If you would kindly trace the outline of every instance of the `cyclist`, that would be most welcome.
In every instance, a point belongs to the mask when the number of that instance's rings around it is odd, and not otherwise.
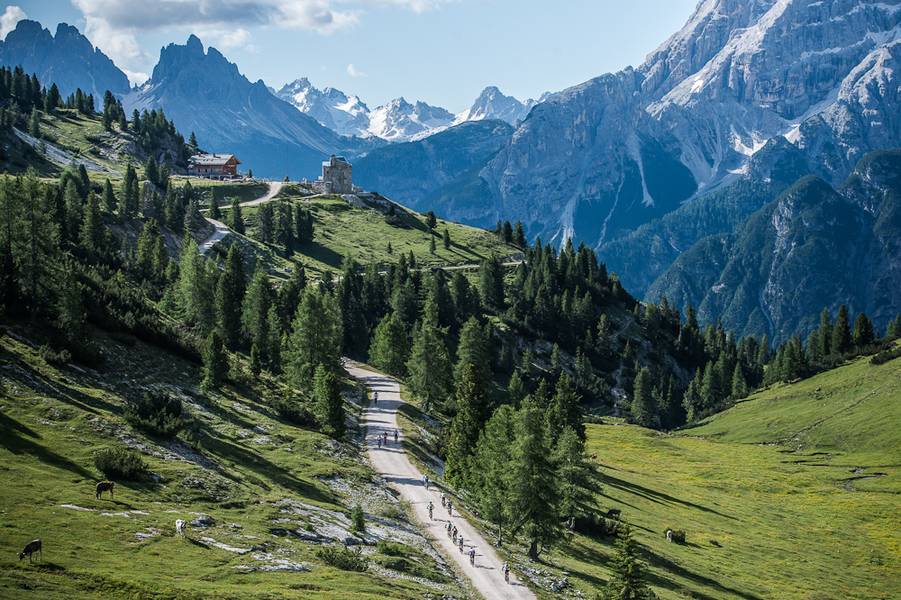
[[[432,520],[433,520],[433,503],[430,501],[429,500],[428,509],[429,519]]]
[[[475,552],[475,547],[472,547],[469,552],[470,563],[474,566],[475,558],[476,550]]]
[[[504,576],[505,582],[509,584],[509,576],[510,570],[509,566],[507,562],[506,561],[503,565],[502,569]]]

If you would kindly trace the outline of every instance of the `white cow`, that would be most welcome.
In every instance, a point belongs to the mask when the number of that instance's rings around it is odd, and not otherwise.
[[[186,521],[181,519],[177,519],[175,525],[176,534],[180,535],[184,535],[186,526]]]

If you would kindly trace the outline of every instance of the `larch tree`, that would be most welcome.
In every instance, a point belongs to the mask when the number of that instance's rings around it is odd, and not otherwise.
[[[294,320],[288,346],[289,350],[288,373],[291,383],[298,387],[307,388],[312,386],[315,371],[319,364],[335,373],[340,367],[340,351],[342,338],[340,313],[334,300],[326,293],[321,291],[314,286],[307,286],[303,290]]]
[[[385,316],[376,328],[369,350],[369,360],[376,366],[392,375],[401,376],[406,374],[407,353],[409,348],[409,340],[405,329],[396,312],[391,312]]]
[[[473,487],[477,492],[476,497],[482,516],[497,528],[497,545],[502,545],[504,530],[513,520],[511,497],[512,480],[511,469],[515,439],[516,413],[511,405],[501,405],[488,421],[479,437],[473,461]]]
[[[313,408],[316,418],[324,432],[334,437],[339,438],[343,436],[345,431],[345,415],[342,397],[340,391],[340,384],[334,372],[323,365],[319,365],[314,372],[313,399],[314,397]]]
[[[241,337],[241,323],[242,309],[246,286],[246,282],[241,258],[237,245],[230,245],[222,273],[217,283],[215,298],[216,317],[217,327],[224,342],[230,349],[236,349],[240,343]]]
[[[833,327],[831,345],[831,349],[833,353],[841,355],[849,352],[852,348],[852,335],[849,320],[848,308],[844,305],[841,305]]]
[[[488,401],[477,370],[473,364],[465,364],[457,384],[455,399],[456,413],[451,421],[447,445],[447,457],[445,465],[445,477],[455,485],[462,486],[467,484],[471,470],[471,458],[475,450],[480,430],[480,416]]]
[[[511,533],[515,536],[520,532],[524,533],[529,544],[528,554],[531,559],[538,560],[541,552],[560,536],[557,481],[546,440],[543,410],[535,400],[529,397],[524,402],[518,414],[515,442],[511,467],[512,486],[511,491],[511,509],[517,520]]]
[[[632,536],[630,527],[625,524],[619,528],[617,543],[617,553],[612,565],[613,571],[613,576],[604,589],[602,597],[605,600],[651,600],[657,597],[646,584],[646,566],[638,559],[638,547]]]

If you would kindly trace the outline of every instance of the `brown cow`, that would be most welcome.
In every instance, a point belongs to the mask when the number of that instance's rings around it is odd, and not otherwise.
[[[41,559],[42,561],[42,542],[39,538],[30,542],[24,547],[23,551],[18,554],[20,562],[27,554],[30,563],[32,561],[32,555],[36,552],[40,554]]]
[[[105,491],[109,491],[110,497],[114,499],[114,488],[115,484],[111,481],[106,480],[100,482],[96,485],[95,494],[96,499],[101,499],[102,493]]]

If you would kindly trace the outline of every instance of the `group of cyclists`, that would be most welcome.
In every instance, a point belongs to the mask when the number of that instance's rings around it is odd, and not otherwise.
[[[446,528],[446,532],[452,543],[458,547],[461,554],[464,554],[464,539],[456,527],[449,519]],[[440,499],[442,507],[446,508],[449,517],[453,518],[453,505],[451,500],[442,492]],[[377,442],[380,449],[383,444],[387,447],[388,441],[388,432],[386,431],[377,436]],[[470,564],[474,566],[475,562],[476,551],[475,546],[471,546],[468,553]],[[505,582],[509,583],[510,569],[506,561],[501,569],[504,575]],[[429,500],[428,507],[429,520],[434,520],[433,514],[434,508],[433,502]],[[423,475],[423,484],[426,490],[429,490],[430,481],[427,475]],[[378,402],[378,392],[373,392],[372,399],[375,406]],[[399,436],[397,429],[393,431],[394,442],[397,443]]]

